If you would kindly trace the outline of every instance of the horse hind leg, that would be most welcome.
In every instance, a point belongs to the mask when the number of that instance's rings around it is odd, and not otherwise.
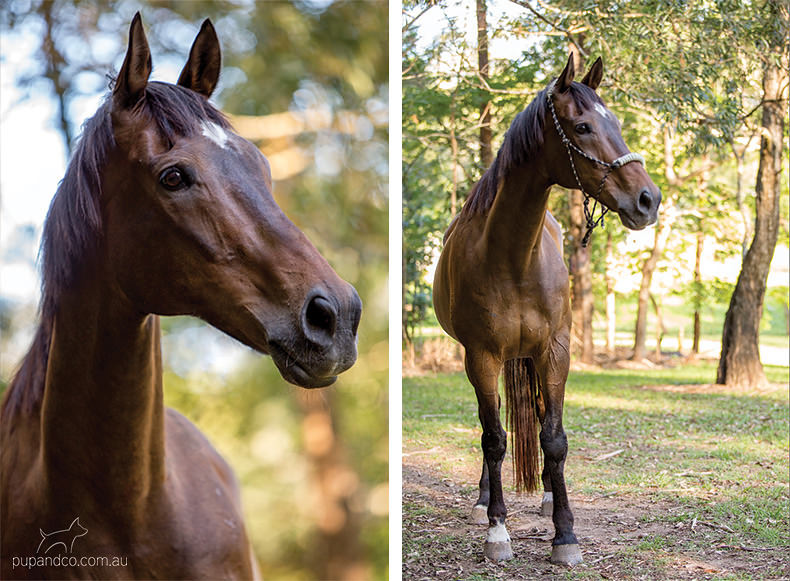
[[[544,492],[542,497],[540,511],[540,515],[545,517],[553,515],[554,504],[553,501],[553,494],[551,486],[551,478],[544,458],[544,467],[542,473],[542,480],[544,488]]]
[[[473,524],[488,524],[488,508],[490,500],[490,488],[487,463],[484,457],[482,468],[481,478],[479,484],[479,495],[470,515],[470,519]]]
[[[553,515],[553,496],[550,475],[544,459],[541,478],[544,490],[541,502],[540,515],[545,517]],[[543,397],[542,389],[540,386],[540,378],[536,371],[535,376],[538,385],[538,389],[536,405],[539,423],[542,427],[545,419],[545,403]]]
[[[565,385],[569,368],[569,353],[566,344],[555,342],[538,364],[538,373],[544,379],[542,387],[545,410],[545,415],[540,434],[541,447],[544,453],[544,486],[549,486],[552,496],[552,515],[555,528],[555,535],[552,545],[551,563],[574,565],[582,562],[583,558],[573,529],[574,519],[569,504],[564,476],[564,467],[568,449],[567,438],[562,425],[562,417]]]

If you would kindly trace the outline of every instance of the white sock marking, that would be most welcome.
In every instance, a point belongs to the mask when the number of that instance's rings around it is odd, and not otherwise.
[[[496,542],[509,542],[510,538],[505,525],[503,524],[499,524],[488,528],[486,541],[491,543]]]

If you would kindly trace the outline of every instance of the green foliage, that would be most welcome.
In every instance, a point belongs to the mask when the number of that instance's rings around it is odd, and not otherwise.
[[[474,20],[473,10],[452,2],[406,2],[403,54],[403,153],[404,331],[409,337],[413,325],[429,315],[426,274],[451,215],[454,168],[458,165],[456,209],[484,168],[480,167],[477,136],[480,103],[491,101],[494,150],[500,142],[510,119],[565,65],[570,45],[575,45],[590,61],[600,55],[604,62],[604,77],[599,93],[620,119],[625,143],[646,157],[648,173],[664,195],[661,220],[672,220],[672,233],[657,268],[672,283],[667,292],[678,292],[701,304],[711,292],[725,290],[715,281],[704,280],[700,288],[690,284],[696,233],[702,231],[706,248],[714,247],[717,259],[741,254],[744,225],[735,197],[741,193],[745,209],[753,208],[751,183],[738,183],[734,151],[739,151],[748,181],[756,169],[757,124],[762,96],[761,73],[764,61],[779,58],[775,49],[787,31],[787,22],[775,16],[776,2],[743,3],[721,0],[711,2],[651,1],[590,3],[585,0],[562,0],[553,3],[503,2],[487,1],[489,38],[490,78],[486,87],[476,75],[476,39],[462,32],[464,19]],[[624,244],[625,232],[614,215],[606,221],[613,236],[616,269],[640,276],[650,249],[647,245]],[[595,300],[603,301],[606,237],[599,232],[592,238],[591,259]],[[568,225],[567,194],[556,187],[548,205],[561,224]],[[787,198],[781,198],[781,241],[787,238]],[[666,167],[665,132],[671,140],[672,167]],[[453,149],[451,134],[457,138],[457,154]],[[429,37],[439,21],[441,32]],[[787,178],[783,171],[783,191],[787,192]],[[674,217],[664,213],[671,205]]]
[[[734,288],[734,283],[722,280],[718,278],[715,278],[710,280],[685,282],[671,291],[673,295],[680,296],[688,299],[689,304],[695,309],[699,310],[706,305],[727,305]]]

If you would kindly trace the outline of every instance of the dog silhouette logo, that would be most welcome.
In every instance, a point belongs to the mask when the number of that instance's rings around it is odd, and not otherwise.
[[[45,554],[58,545],[62,545],[63,549],[68,553],[72,552],[74,541],[78,538],[87,534],[88,529],[82,526],[79,521],[79,517],[76,517],[67,529],[60,530],[49,533],[45,533],[42,529],[39,529],[42,539],[36,552]]]

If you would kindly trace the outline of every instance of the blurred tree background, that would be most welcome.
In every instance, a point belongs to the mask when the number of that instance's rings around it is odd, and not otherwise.
[[[657,227],[630,234],[614,216],[592,236],[589,248],[581,248],[581,194],[555,187],[548,204],[565,229],[565,255],[572,280],[573,359],[588,365],[618,357],[649,366],[671,354],[719,356],[730,362],[716,380],[720,383],[757,385],[764,381],[758,349],[775,354],[770,360],[786,366],[790,313],[788,309],[788,205],[787,154],[788,36],[790,29],[787,4],[773,0],[744,3],[727,0],[697,1],[478,0],[473,2],[405,0],[402,17],[403,131],[403,337],[407,360],[426,368],[433,363],[418,356],[441,352],[432,336],[439,333],[431,306],[431,268],[437,258],[442,236],[471,188],[490,164],[489,148],[496,151],[513,117],[560,72],[573,51],[579,79],[599,55],[605,62],[600,95],[620,119],[626,144],[646,157],[648,172],[664,194]]]
[[[140,9],[152,51],[155,80],[175,81],[203,18],[212,18],[223,48],[223,72],[213,102],[230,116],[239,133],[258,144],[270,161],[275,181],[274,196],[287,215],[303,230],[342,277],[355,285],[364,302],[357,364],[328,389],[307,392],[284,382],[269,359],[255,354],[193,318],[164,318],[165,403],[178,409],[198,425],[233,466],[242,484],[246,521],[265,579],[381,579],[387,577],[388,539],[387,157],[388,33],[387,3],[322,0],[283,2],[223,1],[182,2],[11,0],[0,8],[2,39],[2,149],[26,147],[16,118],[43,118],[29,132],[45,129],[63,137],[63,159],[41,159],[38,164],[63,165],[83,123],[107,93],[108,78],[122,63],[129,21]],[[36,292],[20,282],[30,280],[43,220],[19,219],[15,204],[34,194],[49,200],[56,190],[31,192],[26,175],[36,171],[5,159],[2,168],[3,195],[2,280],[0,284],[1,376],[5,387],[34,328]],[[24,155],[36,159],[33,148]]]

